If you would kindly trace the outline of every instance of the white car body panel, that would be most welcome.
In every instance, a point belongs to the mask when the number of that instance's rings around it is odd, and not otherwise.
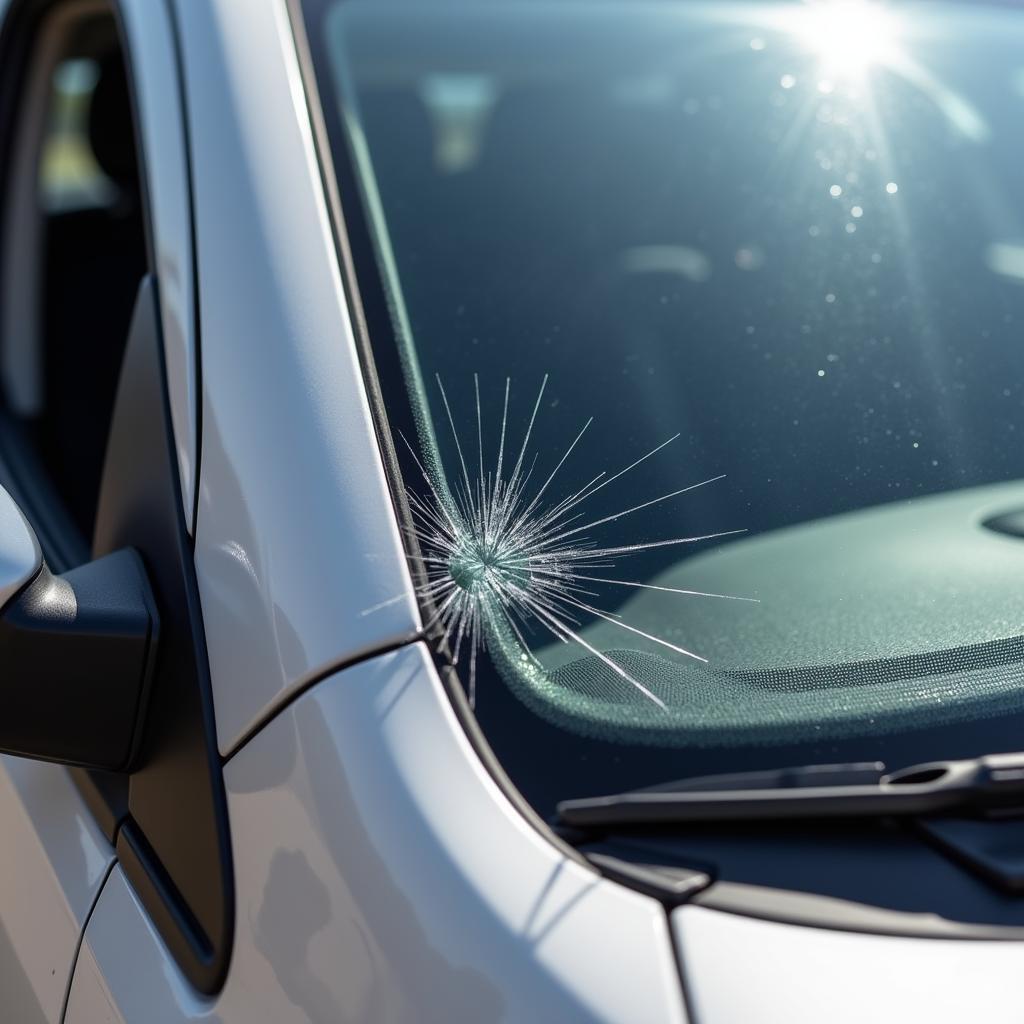
[[[213,1003],[201,999],[184,983],[119,871],[112,875],[89,922],[70,997],[67,1024],[93,1024],[98,1020],[167,1024],[200,1019],[227,1023],[345,1021],[351,1024],[531,1022],[615,1022],[619,1024],[679,1024],[685,1017],[666,915],[657,902],[603,879],[544,840],[501,793],[470,745],[424,646],[416,644],[346,670],[312,688],[277,717],[229,762],[226,772],[237,885],[236,944],[225,990]]]
[[[0,755],[0,985],[0,1019],[11,1024],[59,1024],[79,940],[87,916],[115,857],[63,767]]]
[[[1024,1020],[1024,943],[945,939],[908,938],[836,931],[760,920],[695,906],[675,910],[673,920],[690,1006],[699,1024],[823,1024],[904,1024],[919,1021],[931,1024],[962,1024],[969,1020],[989,1024],[1022,1024]]]
[[[197,467],[197,358],[195,331],[194,262],[185,125],[180,99],[180,83],[174,46],[174,31],[166,4],[145,0],[121,0],[121,8],[131,61],[144,159],[144,168],[159,287],[168,394],[186,527],[192,533]]]
[[[281,1],[178,3],[191,131],[202,325],[202,475],[196,531],[195,560],[206,629],[220,749],[227,754],[257,723],[303,685],[352,659],[410,639],[419,632],[419,616],[364,390],[327,213],[290,27]]]

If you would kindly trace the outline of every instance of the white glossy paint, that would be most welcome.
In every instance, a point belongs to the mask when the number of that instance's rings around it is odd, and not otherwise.
[[[87,915],[113,860],[113,851],[94,823],[65,768],[0,755],[0,991],[0,1020],[14,1024],[58,1024],[73,964],[75,951]]]
[[[207,635],[220,747],[226,753],[257,720],[305,682],[345,660],[412,637],[419,631],[418,614],[365,397],[317,166],[290,28],[282,0],[212,0],[203,3],[179,2],[192,144],[202,332],[202,462],[195,558]]]
[[[34,532],[15,501],[4,488],[0,485],[0,609],[39,571],[42,560],[41,552]]]
[[[89,924],[71,992],[67,1024],[90,1024],[102,1020],[167,1024],[200,1019],[235,1024],[345,1021],[351,1024],[486,1024],[490,1022],[615,1022],[619,1024],[678,1024],[685,1019],[665,914],[657,902],[613,884],[566,857],[531,828],[486,774],[457,720],[425,649],[417,644],[345,671],[319,684],[284,711],[230,761],[226,770],[237,886],[236,944],[225,990],[213,1004],[199,1001],[182,981],[119,872],[112,874]]]
[[[166,4],[147,0],[119,0],[128,47],[142,138],[143,160],[158,279],[169,400],[185,518],[190,533],[193,527],[197,441],[197,379],[192,235],[185,127],[174,45],[173,27]]]
[[[991,1024],[1022,1024],[1024,1020],[1024,943],[905,938],[842,932],[763,921],[699,907],[683,907],[673,917],[691,1009],[698,1024],[866,1024],[909,1024],[962,1024],[971,1020]]]

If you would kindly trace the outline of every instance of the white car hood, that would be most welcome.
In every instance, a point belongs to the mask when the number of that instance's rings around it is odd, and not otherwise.
[[[961,1024],[973,1020],[990,1024],[1022,1024],[1024,1020],[1024,942],[898,937],[839,931],[761,920],[698,906],[684,906],[671,915],[693,1024],[916,1024]]]

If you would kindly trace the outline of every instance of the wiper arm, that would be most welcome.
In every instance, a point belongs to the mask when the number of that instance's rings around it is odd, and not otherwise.
[[[718,821],[741,821],[846,817],[917,816],[1024,810],[1024,752],[989,755],[974,759],[925,763],[887,774],[882,762],[810,766],[773,771],[702,777],[615,795],[563,801],[557,806],[560,822],[580,829]]]

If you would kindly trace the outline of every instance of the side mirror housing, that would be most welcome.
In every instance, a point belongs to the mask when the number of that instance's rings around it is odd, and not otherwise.
[[[122,773],[131,769],[138,755],[159,630],[157,611],[143,562],[135,550],[123,549],[57,577],[46,566],[32,528],[10,495],[0,486],[0,752]]]

